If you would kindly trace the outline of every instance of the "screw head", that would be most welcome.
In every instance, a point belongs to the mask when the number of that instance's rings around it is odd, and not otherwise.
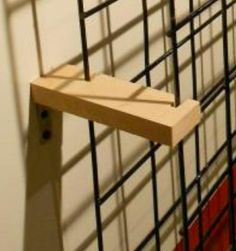
[[[44,130],[42,134],[42,138],[45,140],[49,140],[52,136],[52,134],[50,130],[46,129],[47,130]]]
[[[49,112],[47,110],[43,110],[41,113],[41,118],[45,119],[46,118],[49,116]]]

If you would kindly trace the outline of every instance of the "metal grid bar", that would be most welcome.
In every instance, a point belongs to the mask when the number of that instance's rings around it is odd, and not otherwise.
[[[159,222],[158,201],[157,183],[156,174],[156,160],[154,151],[151,155],[151,170],[153,198],[153,209],[154,225],[156,230],[155,233],[155,246],[157,251],[160,251],[160,243]],[[150,64],[149,45],[149,34],[148,13],[147,0],[142,0],[143,18],[143,30],[144,36],[143,34],[144,40],[144,59],[145,67],[146,67]],[[145,75],[146,79],[146,86],[150,87],[151,85],[151,78],[150,73],[148,70]],[[154,145],[154,142],[149,142],[151,150]]]
[[[100,11],[112,4],[118,1],[119,0],[108,0],[94,7],[87,11],[85,11],[82,13],[81,13],[83,18],[87,18],[94,14],[95,14]]]
[[[91,156],[93,175],[94,198],[97,231],[98,249],[100,251],[104,250],[103,240],[102,229],[101,209],[99,204],[100,194],[99,181],[98,168],[97,159],[96,144],[95,131],[94,124],[92,121],[88,122],[89,131],[89,135],[91,148]],[[84,7],[83,0],[78,0],[79,12],[80,21],[81,39],[83,54],[83,64],[84,68],[85,80],[90,80],[90,76],[88,48],[87,44],[86,27],[85,21],[82,17],[84,14]]]
[[[223,41],[223,52],[224,66],[225,88],[225,105],[226,113],[225,111],[226,117],[226,128],[227,150],[227,160],[228,166],[227,170],[228,182],[229,206],[229,215],[230,237],[230,242],[232,246],[232,250],[236,249],[235,237],[234,204],[234,194],[233,171],[233,153],[231,135],[232,128],[231,123],[231,100],[230,81],[229,76],[230,72],[229,65],[229,58],[228,43],[227,20],[227,13],[226,2],[225,0],[221,0],[222,12],[222,19]]]
[[[186,191],[185,170],[184,155],[184,147],[183,142],[180,142],[178,146],[179,171],[180,184],[181,196],[181,200],[183,224],[183,232],[184,250],[187,251],[189,250],[189,245],[188,226],[187,222],[188,222],[187,200]],[[173,73],[174,77],[175,97],[175,101],[178,106],[181,102],[180,91],[179,66],[178,51],[177,41],[176,26],[175,1],[174,0],[170,0],[169,4],[170,20],[171,33],[170,37],[171,39],[171,43],[173,51],[172,55],[173,59]]]
[[[198,98],[197,89],[197,76],[196,59],[196,55],[195,50],[196,52],[195,39],[193,33],[195,29],[194,20],[195,19],[191,18],[189,23],[190,27],[190,32],[191,38],[190,36],[191,57],[192,78],[193,88],[193,98],[196,99]],[[201,168],[200,159],[200,147],[199,130],[199,126],[197,126],[195,130],[195,156],[197,156],[195,165],[196,171],[196,177],[199,177]],[[202,212],[201,208],[199,208],[198,213],[198,224],[199,250],[203,250],[203,240],[202,242],[203,236],[203,229],[202,216]],[[197,189],[197,196],[198,206],[202,199],[201,192],[201,180],[197,179],[196,185]],[[194,5],[193,0],[189,0],[189,13],[193,13],[194,11]]]
[[[226,131],[226,141],[215,153],[203,169],[200,166],[200,154],[199,127],[195,128],[194,136],[195,134],[196,174],[195,178],[187,188],[185,179],[184,146],[182,141],[178,147],[180,185],[181,191],[181,197],[176,200],[163,217],[159,220],[158,207],[158,198],[156,174],[156,164],[155,153],[162,145],[150,142],[150,148],[148,152],[137,161],[124,176],[114,184],[105,194],[101,196],[99,190],[99,180],[96,150],[94,126],[92,122],[89,122],[89,129],[91,149],[94,189],[95,212],[97,228],[98,250],[100,251],[104,250],[102,227],[101,207],[125,182],[129,180],[144,163],[150,158],[151,162],[152,193],[153,203],[154,227],[144,238],[136,248],[135,250],[142,250],[150,241],[154,236],[156,250],[161,250],[160,239],[160,229],[180,205],[182,206],[184,251],[189,250],[189,242],[188,229],[194,220],[198,218],[199,230],[199,242],[196,250],[203,250],[203,245],[217,224],[217,222],[228,209],[230,218],[230,242],[233,250],[235,250],[235,240],[234,209],[233,205],[234,197],[232,168],[235,163],[233,159],[232,139],[236,136],[236,131],[231,133],[230,84],[235,79],[236,73],[236,64],[230,68],[228,54],[228,35],[227,10],[233,6],[236,2],[235,0],[227,4],[225,0],[221,0],[221,9],[196,28],[194,22],[195,18],[199,16],[218,0],[208,0],[198,8],[194,10],[193,0],[189,0],[189,15],[176,24],[175,11],[175,0],[169,0],[170,28],[166,35],[170,37],[172,47],[157,59],[150,63],[149,52],[149,38],[147,0],[142,0],[143,22],[144,60],[144,69],[137,73],[130,81],[135,82],[145,77],[147,87],[151,85],[151,79],[150,72],[154,69],[161,63],[171,56],[173,64],[173,77],[175,89],[176,103],[180,104],[180,91],[178,51],[185,43],[190,42],[191,58],[191,63],[193,86],[193,98],[200,100],[202,111],[205,111],[212,102],[224,91],[225,95]],[[222,18],[224,70],[224,76],[200,98],[197,94],[196,53],[195,36],[219,17]],[[226,176],[228,181],[229,202],[226,208],[220,212],[217,218],[205,234],[203,234],[202,223],[202,210],[214,192],[225,178]],[[83,0],[78,0],[80,25],[83,56],[84,71],[86,80],[90,78],[88,45],[87,47],[86,18],[98,13],[119,0],[108,0],[101,3],[97,6],[87,11],[84,10]],[[201,196],[201,181],[225,149],[227,150],[227,170],[220,176],[204,198]],[[194,212],[188,218],[187,203],[187,196],[195,186],[197,189],[197,198],[198,204]],[[177,42],[177,31],[189,23],[190,33],[179,42]]]

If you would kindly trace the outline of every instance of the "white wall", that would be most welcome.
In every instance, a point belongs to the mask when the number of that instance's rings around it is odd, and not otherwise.
[[[57,242],[58,235],[49,235],[51,230],[57,231],[57,227],[47,225],[50,230],[46,232],[47,224],[58,225],[52,203],[50,183],[42,183],[25,199],[27,167],[25,163],[26,153],[26,136],[29,125],[30,82],[42,73],[46,73],[71,60],[78,63],[78,68],[81,69],[81,57],[80,38],[76,5],[76,1],[54,0],[10,0],[3,0],[0,4],[0,56],[1,100],[0,106],[2,116],[0,142],[1,151],[0,165],[2,174],[0,180],[0,250],[14,251],[23,250],[24,240],[30,238],[25,236],[30,232],[34,248],[29,251],[39,251],[42,244],[50,250],[53,241]],[[60,174],[62,181],[60,206],[64,251],[96,250],[94,211],[92,200],[92,179],[87,122],[79,118],[65,114],[63,120],[62,169]],[[88,36],[89,46],[94,49],[91,58],[91,69],[95,72],[105,71],[114,73],[118,77],[129,79],[143,66],[141,6],[138,0],[121,0],[110,8],[110,15],[114,69],[112,69],[109,43],[99,47],[99,42],[109,35],[106,12],[91,19],[88,23]],[[102,208],[103,218],[107,223],[104,232],[106,250],[132,250],[153,225],[150,175],[150,164],[148,160],[132,179],[106,204]],[[118,133],[100,125],[96,125],[96,135],[103,138],[97,148],[102,193],[148,149],[148,141],[123,132]],[[199,93],[203,93],[222,72],[222,39],[217,39],[213,46],[208,46],[209,41],[220,34],[221,21],[219,17],[210,28],[206,28],[196,40],[198,50],[204,49],[197,58],[198,70]],[[160,202],[159,211],[162,216],[179,194],[176,158],[168,156],[170,149],[163,146],[157,154],[158,182],[158,190]],[[220,146],[224,140],[224,106],[219,102],[217,112],[208,111],[209,117],[200,129],[201,136],[202,166]],[[163,53],[169,46],[168,38],[164,36],[161,24],[164,20],[168,29],[168,18],[167,11],[159,1],[149,1],[149,9],[154,10],[150,18],[151,42],[151,61]],[[183,87],[183,99],[191,96],[191,70],[189,61],[190,51],[188,43],[180,51],[180,65],[186,65],[180,76]],[[163,236],[167,236],[163,241],[163,250],[171,250],[179,239],[178,228],[173,226],[174,216],[162,231]],[[152,72],[153,87],[165,81],[172,90],[169,61]],[[185,157],[187,184],[195,175],[193,160],[194,142],[192,136],[184,145],[188,153]],[[187,1],[177,2],[177,15],[182,16],[187,10]],[[233,33],[229,34],[231,62],[235,61]],[[35,220],[34,224],[25,224],[25,211],[27,220],[28,215]],[[202,16],[202,20],[208,18],[211,13],[207,10]],[[188,32],[187,28],[179,33],[180,39]],[[90,7],[99,1],[84,1]],[[166,235],[164,233],[168,227],[170,223],[172,231]],[[215,5],[211,11],[217,11],[220,5]],[[125,200],[127,204],[124,210],[121,206]],[[229,21],[233,19],[229,10]],[[37,243],[37,238],[41,239],[41,244]],[[38,150],[38,159],[42,152]],[[46,148],[41,144],[40,149]],[[58,243],[53,246],[59,248]],[[48,163],[42,169],[48,167]]]
[[[0,47],[1,56],[0,65],[0,79],[1,85],[0,89],[1,97],[0,106],[2,118],[1,123],[0,138],[1,152],[0,156],[1,162],[0,166],[1,172],[0,180],[1,188],[0,196],[1,200],[0,215],[0,250],[23,250],[24,216],[25,192],[25,184],[24,153],[24,141],[21,129],[21,115],[17,98],[18,93],[14,84],[13,74],[11,66],[11,53],[8,47],[9,43],[6,26],[6,18],[2,0],[0,6],[0,20],[1,24]]]

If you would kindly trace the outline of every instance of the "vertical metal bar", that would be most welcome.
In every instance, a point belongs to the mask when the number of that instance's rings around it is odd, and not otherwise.
[[[195,44],[194,29],[194,20],[193,17],[190,21],[190,35],[191,59],[192,76],[193,90],[193,98],[197,100],[197,83],[196,52]],[[196,174],[197,180],[196,178],[197,194],[198,206],[200,203],[202,198],[201,193],[201,184],[200,173],[201,175],[200,166],[200,152],[199,131],[199,127],[198,125],[195,129],[195,151],[196,161],[195,165],[196,169]],[[198,212],[198,229],[199,247],[199,251],[203,250],[203,234],[202,213],[202,209],[203,208],[199,207]],[[191,14],[194,10],[194,7],[193,0],[189,0],[189,11]]]
[[[95,213],[97,232],[98,249],[99,251],[103,251],[104,250],[103,239],[102,229],[101,210],[99,201],[100,197],[99,185],[98,166],[97,162],[96,143],[95,132],[94,123],[90,120],[88,124],[89,128],[90,145],[91,149],[91,156],[93,175],[93,181],[94,197],[95,209]],[[83,55],[83,62],[85,78],[86,80],[90,80],[89,60],[89,56],[87,43],[86,28],[84,17],[84,7],[83,0],[78,0],[79,14],[80,29],[81,35],[82,53]]]
[[[156,249],[154,250],[160,251],[160,241],[159,226],[159,222],[158,201],[157,183],[156,174],[156,162],[155,153],[154,151],[151,155],[151,171],[152,179],[153,203],[153,207],[155,234],[155,245]],[[145,67],[148,67],[150,63],[150,57],[149,52],[150,54],[149,41],[149,35],[148,18],[148,14],[147,1],[146,0],[142,0],[143,18],[143,23],[144,43],[144,59]],[[145,74],[146,80],[146,85],[150,87],[151,85],[151,80],[150,71],[146,70]],[[154,148],[154,143],[150,141],[149,143],[150,145],[150,149]]]
[[[188,223],[187,206],[186,186],[185,175],[184,153],[183,145],[183,141],[179,143],[178,148],[179,169],[180,183],[181,195],[181,199],[183,223],[183,235],[184,251],[188,251],[189,249]],[[178,54],[177,40],[176,31],[176,26],[175,5],[175,0],[169,0],[170,25],[171,31],[171,43],[173,51],[172,57],[173,59],[173,71],[174,79],[175,93],[176,105],[180,105],[180,86],[179,75]]]
[[[79,21],[80,25],[81,41],[82,50],[83,64],[85,79],[88,80],[90,79],[90,73],[89,60],[89,56],[87,42],[86,27],[84,17],[84,7],[83,0],[78,0]]]
[[[235,221],[234,210],[234,192],[233,169],[233,154],[231,134],[231,109],[230,86],[230,81],[229,56],[228,46],[227,23],[227,5],[226,0],[221,0],[222,10],[222,23],[223,45],[223,51],[224,65],[225,87],[225,97],[226,119],[226,127],[227,149],[227,161],[228,167],[227,165],[228,187],[229,210],[229,218],[230,238],[230,242],[232,246],[232,250],[236,250],[235,239]]]

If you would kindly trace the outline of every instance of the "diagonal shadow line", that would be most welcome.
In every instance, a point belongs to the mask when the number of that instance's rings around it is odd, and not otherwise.
[[[90,56],[94,54],[105,46],[108,45],[114,40],[118,38],[123,34],[142,21],[142,15],[139,15],[126,24],[115,31],[114,32],[110,32],[109,35],[89,48],[89,54]],[[143,50],[143,46],[141,43],[140,45],[136,47],[127,55],[126,55],[115,62],[112,63],[115,64],[116,69],[117,69],[123,65],[123,64],[128,61],[126,60],[131,58],[141,51]],[[77,64],[81,62],[82,62],[82,54],[80,54],[70,59],[59,65],[54,69],[51,71],[45,72],[44,75],[46,75],[50,74],[56,70],[60,68],[66,64]],[[150,8],[148,12],[149,15],[155,14],[158,10],[162,8],[166,5],[168,1],[164,0]],[[163,32],[159,32],[151,36],[149,41],[151,45],[152,44],[158,39],[162,37],[163,36]],[[109,69],[105,69],[104,73],[105,72],[109,72]],[[32,1],[39,1],[37,0],[29,0]]]
[[[146,90],[147,90],[147,87],[141,86],[139,86],[138,89],[133,92],[129,97],[125,98],[109,96],[97,95],[77,95],[77,97],[98,100],[112,100],[116,101],[135,102],[145,103],[156,104],[161,104],[174,105],[174,100],[153,100],[141,98],[138,97]],[[47,74],[50,79],[57,79],[66,80],[54,89],[57,90],[61,90],[67,86],[71,81],[83,81],[84,86],[85,85],[90,83],[81,78],[75,78],[80,74],[76,74],[72,77],[63,77],[61,76]],[[150,89],[149,86],[148,89]],[[153,88],[152,88],[152,89],[156,90]]]
[[[39,71],[40,76],[44,75],[43,66],[42,49],[41,44],[39,27],[38,20],[37,9],[36,5],[36,1],[38,2],[39,0],[25,0],[23,1],[15,1],[12,3],[6,3],[6,12],[8,17],[12,16],[10,15],[12,14],[19,9],[24,7],[29,4],[31,5],[32,15],[34,28],[34,32],[36,44],[36,48],[38,61]]]
[[[8,44],[9,63],[11,72],[13,88],[13,92],[15,103],[16,115],[19,133],[20,134],[20,138],[21,148],[20,146],[22,156],[25,156],[25,151],[24,153],[26,139],[25,135],[23,119],[21,107],[22,107],[21,102],[20,95],[19,82],[17,74],[17,70],[16,57],[13,49],[14,47],[13,37],[12,33],[10,29],[10,18],[6,11],[7,9],[7,0],[3,0],[3,7],[6,14],[5,17],[5,25],[6,25],[5,29],[6,33],[6,37]]]
[[[8,14],[9,15],[10,15],[16,11],[26,6],[31,0],[22,0],[20,1],[13,1],[11,4],[11,2],[7,5],[7,9],[6,10]],[[40,0],[36,0],[34,1],[38,1]]]
[[[113,41],[118,38],[126,32],[128,31],[143,20],[143,17],[144,16],[140,15],[134,18],[123,26],[117,29],[116,31],[112,32],[106,37],[89,48],[89,54],[90,56],[97,52],[98,50],[102,48],[106,45],[108,45]],[[149,9],[148,13],[149,17],[154,14],[160,9],[167,4],[168,0],[163,0],[163,1],[155,5]],[[82,61],[82,54],[80,54],[67,61],[66,63],[77,63]],[[158,33],[150,38],[150,44],[151,44],[163,35],[163,33]],[[139,51],[144,47],[141,45],[131,54],[135,54],[135,51]],[[117,62],[116,64],[116,69],[117,69]],[[121,63],[118,64],[119,66]],[[122,61],[125,62],[125,60]]]
[[[200,57],[209,49],[222,38],[222,33],[220,32],[214,36],[210,41],[201,46],[201,48],[196,51],[196,59],[198,59]],[[173,79],[173,74],[169,74],[167,78],[160,82],[156,84],[155,88],[161,89],[162,88],[166,86],[166,83],[168,83],[172,81]],[[191,63],[191,58],[188,59],[180,65],[179,70],[180,73],[184,71]],[[236,26],[236,21],[233,21],[228,27],[228,32]],[[203,90],[202,93],[199,94],[199,98],[204,95],[205,90]],[[210,81],[209,84],[211,83]],[[220,72],[219,74],[221,74]]]
[[[34,32],[36,44],[37,57],[38,61],[39,71],[40,76],[44,75],[43,64],[42,49],[40,35],[38,19],[37,9],[36,4],[36,0],[30,0],[31,4],[32,16],[33,18]]]
[[[119,179],[116,177],[121,177],[123,173],[123,159],[121,141],[121,134],[119,130],[115,130],[115,137],[111,137],[111,141],[113,148],[113,155],[114,163],[116,163],[117,161],[118,170],[114,169],[115,173],[114,178]],[[120,251],[130,251],[129,243],[131,242],[129,241],[128,228],[127,211],[125,207],[121,212],[119,217],[118,218],[119,239],[120,247]],[[114,51],[114,47],[112,42],[111,41],[108,45],[108,52],[110,61],[110,65],[105,65],[105,69],[108,69],[108,74],[114,77],[116,75],[115,62]],[[112,33],[112,28],[111,11],[109,7],[107,7],[105,11],[106,17],[107,29],[107,33],[108,37],[110,37]],[[125,192],[124,187],[121,187],[120,191],[115,195],[116,200],[116,204],[119,204],[125,200]],[[103,34],[106,35],[104,30]],[[107,60],[104,62],[107,62],[108,64]],[[102,0],[100,0],[101,3]]]
[[[135,95],[133,98],[133,94],[131,97],[127,98],[122,98],[112,97],[104,96],[86,95],[77,95],[77,97],[83,98],[91,100],[100,100],[115,101],[128,102],[133,103],[131,102],[138,103],[155,104],[172,105],[174,104],[174,101],[171,101],[153,100],[137,99]]]
[[[90,153],[91,149],[91,147],[90,145],[86,145],[78,154],[76,154],[68,161],[63,165],[61,173],[61,177],[67,173],[70,169]],[[115,129],[111,128],[107,128],[100,134],[96,137],[96,146],[97,146],[105,139],[113,133]]]

